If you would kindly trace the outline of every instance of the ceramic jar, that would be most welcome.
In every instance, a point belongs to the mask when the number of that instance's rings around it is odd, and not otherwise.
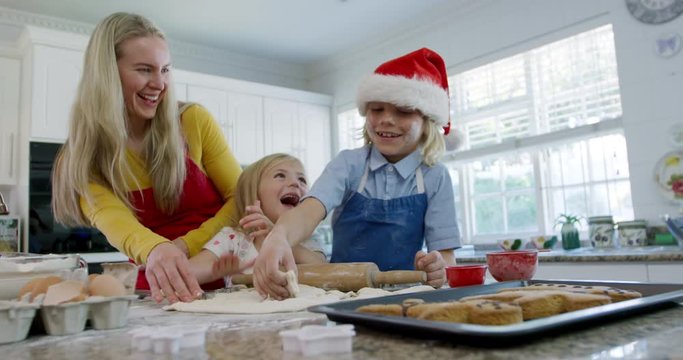
[[[626,221],[617,223],[617,226],[619,235],[620,245],[623,247],[644,246],[647,245],[647,224],[645,220],[635,220],[633,221]]]
[[[614,224],[612,216],[597,216],[588,218],[589,230],[589,238],[594,248],[612,248],[616,246],[616,242],[614,240]]]

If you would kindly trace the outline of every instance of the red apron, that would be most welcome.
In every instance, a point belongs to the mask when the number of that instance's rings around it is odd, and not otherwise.
[[[164,214],[156,205],[152,188],[148,188],[141,191],[135,191],[129,192],[129,198],[139,220],[143,225],[159,235],[171,240],[183,236],[190,231],[199,228],[202,223],[215,216],[224,204],[223,197],[212,182],[190,158],[186,157],[187,176],[183,185],[183,189],[178,206],[172,214]],[[137,278],[136,289],[149,290],[149,285],[145,276],[144,270],[140,270]],[[219,289],[224,287],[224,280],[220,280],[202,285],[202,289],[207,290]]]

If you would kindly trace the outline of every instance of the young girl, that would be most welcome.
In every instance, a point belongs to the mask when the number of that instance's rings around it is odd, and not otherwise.
[[[251,268],[265,237],[282,214],[298,205],[301,198],[306,194],[308,187],[302,164],[296,157],[285,154],[272,154],[261,159],[246,168],[238,179],[234,197],[238,210],[237,221],[232,221],[229,227],[225,227],[208,242],[200,253],[190,259],[190,268],[201,285],[239,272],[252,273]],[[296,263],[325,263],[325,255],[320,245],[310,238],[301,245],[297,245],[292,249]]]
[[[426,271],[429,283],[436,287],[442,286],[445,279],[444,265],[456,263],[452,250],[460,246],[451,179],[445,166],[437,162],[445,147],[444,135],[448,135],[450,129],[448,85],[444,62],[437,53],[424,48],[380,65],[359,87],[357,102],[360,113],[367,117],[363,131],[366,146],[358,149],[343,151],[328,165],[300,206],[280,218],[266,239],[255,263],[254,284],[261,294],[281,298],[287,297],[285,275],[278,269],[281,264],[287,269],[294,269],[290,247],[311,234],[316,225],[332,210],[333,239],[332,262],[370,261],[376,263],[381,270],[414,269]],[[427,255],[421,250],[425,241],[429,251]]]

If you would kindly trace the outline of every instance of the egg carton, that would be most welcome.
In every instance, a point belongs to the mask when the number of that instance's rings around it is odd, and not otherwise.
[[[207,326],[181,326],[159,327],[143,327],[134,329],[130,331],[132,348],[136,351],[141,352],[152,352],[156,354],[176,354],[182,349],[203,346],[205,341]]]
[[[31,325],[37,310],[41,306],[38,304],[34,304],[23,301],[12,300],[14,301],[0,301],[0,344],[4,344],[24,340],[27,336]]]
[[[102,330],[119,328],[123,327],[127,324],[129,308],[132,301],[138,298],[137,295],[126,295],[122,296],[108,297],[93,296],[86,299],[85,302],[89,304],[90,310],[89,315],[93,328],[97,330]]]
[[[102,330],[119,328],[123,327],[127,324],[128,314],[131,302],[138,297],[134,295],[124,295],[126,296],[109,297],[93,296],[89,297],[82,301],[65,303],[54,305],[40,305],[40,320],[42,320],[42,326],[47,334],[59,336],[73,334],[84,331],[86,326],[87,320],[90,319],[93,328],[97,330]],[[40,300],[36,302],[40,304]]]
[[[353,325],[324,326],[318,325],[307,325],[299,329],[285,330],[279,333],[282,339],[283,347],[283,351],[303,354],[305,356],[314,356],[324,354],[334,354],[351,352],[352,348],[352,340],[355,333]]]

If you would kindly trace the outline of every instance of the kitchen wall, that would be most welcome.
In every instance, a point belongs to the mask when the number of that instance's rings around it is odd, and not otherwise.
[[[240,79],[330,94],[335,97],[335,112],[353,108],[356,87],[362,76],[369,73],[381,62],[423,46],[435,49],[444,56],[450,72],[454,73],[604,24],[613,23],[621,85],[624,129],[628,146],[633,202],[636,217],[658,223],[661,213],[678,213],[678,206],[667,201],[660,193],[653,179],[653,166],[665,152],[673,150],[673,145],[668,141],[670,125],[683,121],[683,52],[669,59],[660,58],[654,53],[655,41],[661,34],[677,32],[683,37],[683,16],[662,25],[651,25],[640,23],[630,15],[623,0],[472,0],[434,18],[425,26],[422,18],[415,21],[417,25],[412,31],[395,34],[383,42],[367,44],[310,66],[281,63],[170,40],[176,66],[184,69]],[[52,27],[87,34],[93,29],[90,25],[24,13],[0,7],[0,55],[12,55],[11,46],[24,24]]]
[[[678,206],[665,199],[656,186],[653,173],[655,164],[665,153],[675,148],[669,140],[669,129],[673,124],[683,122],[683,51],[668,59],[655,55],[655,41],[661,34],[676,32],[683,37],[683,15],[666,24],[651,25],[638,22],[627,10],[624,0],[517,0],[513,1],[495,0],[479,0],[464,9],[454,11],[434,20],[429,26],[418,27],[412,32],[401,34],[381,44],[368,44],[315,65],[311,70],[310,90],[334,95],[337,112],[353,108],[356,87],[360,79],[384,61],[420,47],[430,47],[443,55],[450,73],[456,73],[504,57],[601,25],[611,23],[614,31],[622,99],[624,131],[627,141],[633,202],[636,218],[646,219],[652,223],[661,223],[660,214],[678,214]]]
[[[179,69],[210,74],[237,79],[298,89],[306,90],[306,69],[303,65],[287,63],[256,57],[204,46],[198,46],[190,43],[169,39],[174,66]],[[88,35],[93,31],[94,25],[14,10],[0,6],[0,51],[4,48],[12,48],[25,25],[31,25],[55,29]],[[147,14],[153,20],[155,14]]]

